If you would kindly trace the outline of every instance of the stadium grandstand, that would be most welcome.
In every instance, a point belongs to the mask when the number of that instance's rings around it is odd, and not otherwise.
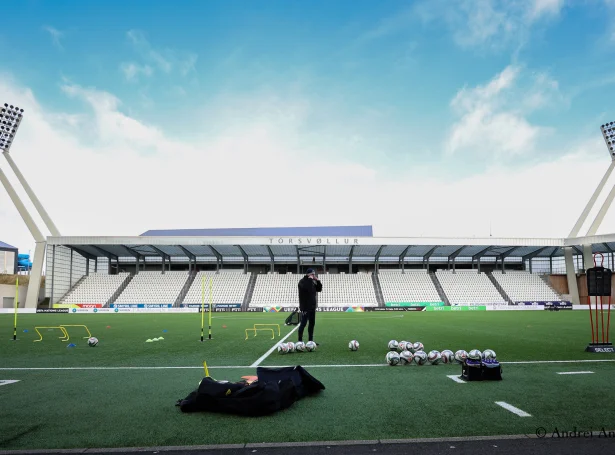
[[[298,306],[297,283],[308,268],[316,269],[323,284],[323,291],[319,296],[319,307],[323,310],[345,311],[351,309],[366,310],[391,307],[460,306],[539,304],[559,302],[565,304],[574,301],[566,287],[565,248],[569,246],[576,252],[574,265],[576,274],[583,271],[583,247],[568,239],[394,238],[373,236],[372,226],[335,226],[329,227],[180,230],[155,230],[132,237],[47,237],[45,294],[51,307],[87,307],[110,308],[137,307],[194,307],[210,300],[220,310],[276,311]],[[614,238],[592,244],[593,251],[605,254],[605,265],[613,265]]]

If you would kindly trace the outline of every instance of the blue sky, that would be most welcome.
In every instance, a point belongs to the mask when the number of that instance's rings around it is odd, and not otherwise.
[[[448,201],[446,194],[489,194],[489,185],[511,188],[506,208],[493,208],[500,203],[483,199],[462,207],[461,235],[481,235],[488,220],[508,235],[566,236],[594,187],[592,183],[609,163],[598,126],[615,118],[615,0],[249,1],[23,1],[14,3],[0,33],[1,74],[0,94],[4,100],[27,105],[31,123],[15,144],[37,161],[51,156],[50,150],[38,151],[37,144],[55,144],[52,159],[43,171],[64,177],[53,188],[38,186],[69,233],[92,229],[92,224],[77,222],[58,200],[75,185],[88,185],[93,214],[111,215],[114,209],[102,182],[111,174],[122,181],[117,193],[137,195],[144,188],[135,175],[169,183],[166,187],[137,197],[143,205],[200,191],[199,179],[234,178],[235,185],[272,181],[257,191],[294,201],[298,193],[314,191],[327,208],[314,218],[299,211],[264,216],[255,211],[247,220],[234,214],[244,209],[243,190],[230,190],[210,207],[215,216],[161,219],[159,211],[138,220],[127,219],[120,233],[131,234],[150,229],[309,224],[373,224],[380,234],[425,235],[439,231],[442,222],[419,214],[422,206],[438,213],[459,209],[460,201]],[[545,212],[538,206],[528,209],[532,191],[574,200],[570,213],[562,207],[532,231],[509,223],[511,210]],[[364,208],[392,194],[404,194],[408,219],[390,215],[392,206],[367,217]],[[528,178],[564,170],[587,173],[578,177],[590,184],[549,184]],[[367,200],[353,202],[344,216],[329,195],[358,194]],[[0,199],[0,219],[21,221],[5,196]],[[46,175],[30,161],[23,164],[29,174],[43,182]],[[29,234],[14,233],[8,243],[25,242]],[[101,232],[118,225],[97,223]],[[332,178],[325,190],[322,175]]]

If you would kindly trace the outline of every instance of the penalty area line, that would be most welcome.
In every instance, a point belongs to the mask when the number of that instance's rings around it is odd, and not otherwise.
[[[501,401],[496,401],[495,404],[521,417],[531,417],[531,414],[528,413],[505,402]]]
[[[591,371],[574,371],[572,372],[557,372],[557,374],[561,375],[565,375],[582,374],[592,374],[595,372]]]
[[[458,383],[464,384],[467,382],[463,380],[457,375],[447,375],[447,377],[454,381]]]
[[[263,361],[276,349],[279,344],[283,342],[295,332],[299,327],[299,325],[297,325],[284,337],[280,340],[275,343],[268,351],[251,365],[249,366],[252,368],[256,367]]]

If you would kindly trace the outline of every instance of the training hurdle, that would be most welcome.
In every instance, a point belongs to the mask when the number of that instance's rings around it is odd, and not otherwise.
[[[92,336],[87,326],[85,325],[61,325],[59,326],[64,328],[69,327],[84,327],[88,334],[89,335],[82,338],[86,339],[92,337]],[[69,339],[68,337],[67,339],[63,341],[68,341]],[[68,331],[67,332],[68,334]]]
[[[38,326],[40,327],[35,327],[35,331],[39,334],[40,339],[36,340],[33,340],[33,342],[37,342],[42,341],[43,337],[44,336],[40,333],[38,329],[58,329],[62,331],[64,335],[60,337],[59,337],[61,341],[67,341],[69,338],[69,336],[66,330],[66,329],[61,326],[55,326],[51,327],[45,326]]]
[[[255,336],[257,335],[257,331],[270,331],[272,336],[271,339],[273,339],[275,338],[275,334],[273,329],[267,328],[257,329],[259,328],[248,328],[244,330],[246,331],[245,332],[246,337],[245,340],[249,339],[248,338],[248,333],[249,331],[253,331]]]
[[[278,335],[279,337],[281,333],[280,329],[280,325],[278,324],[254,324],[253,328],[258,330],[257,327],[261,327],[270,326],[277,327],[278,331]]]

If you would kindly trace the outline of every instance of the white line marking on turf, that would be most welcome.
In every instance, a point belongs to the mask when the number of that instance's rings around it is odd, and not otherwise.
[[[505,402],[501,401],[497,401],[494,403],[509,411],[521,417],[529,417],[532,416],[528,413]]]
[[[0,380],[0,386],[6,385],[14,383],[19,382],[19,380]]]
[[[269,351],[268,351],[249,367],[253,367],[252,368],[256,367],[263,361],[276,349],[279,344],[283,342],[295,332],[299,327],[299,325],[297,325],[283,338],[274,344]]]
[[[457,375],[447,375],[447,377],[458,383],[466,384],[465,383],[467,382],[463,380]]]
[[[0,371],[60,370],[152,370],[161,369],[159,370],[170,369],[202,369],[202,366],[157,366],[127,367],[105,366],[99,367],[0,367]],[[615,362],[615,359],[595,359],[593,360],[550,361],[529,361],[507,362],[499,362],[502,364],[543,364],[566,363],[595,362]],[[378,364],[342,364],[314,365],[304,364],[304,368],[343,368],[358,367],[362,368],[369,367],[390,367],[385,362]],[[253,366],[208,366],[209,369],[248,369]],[[269,365],[269,367],[275,368],[279,368],[287,366],[297,366],[295,365]],[[310,355],[309,353],[297,354],[300,357]],[[447,368],[446,365],[438,368]]]
[[[591,371],[575,371],[571,372],[557,372],[557,374],[562,375],[581,374],[592,374],[595,372]]]

